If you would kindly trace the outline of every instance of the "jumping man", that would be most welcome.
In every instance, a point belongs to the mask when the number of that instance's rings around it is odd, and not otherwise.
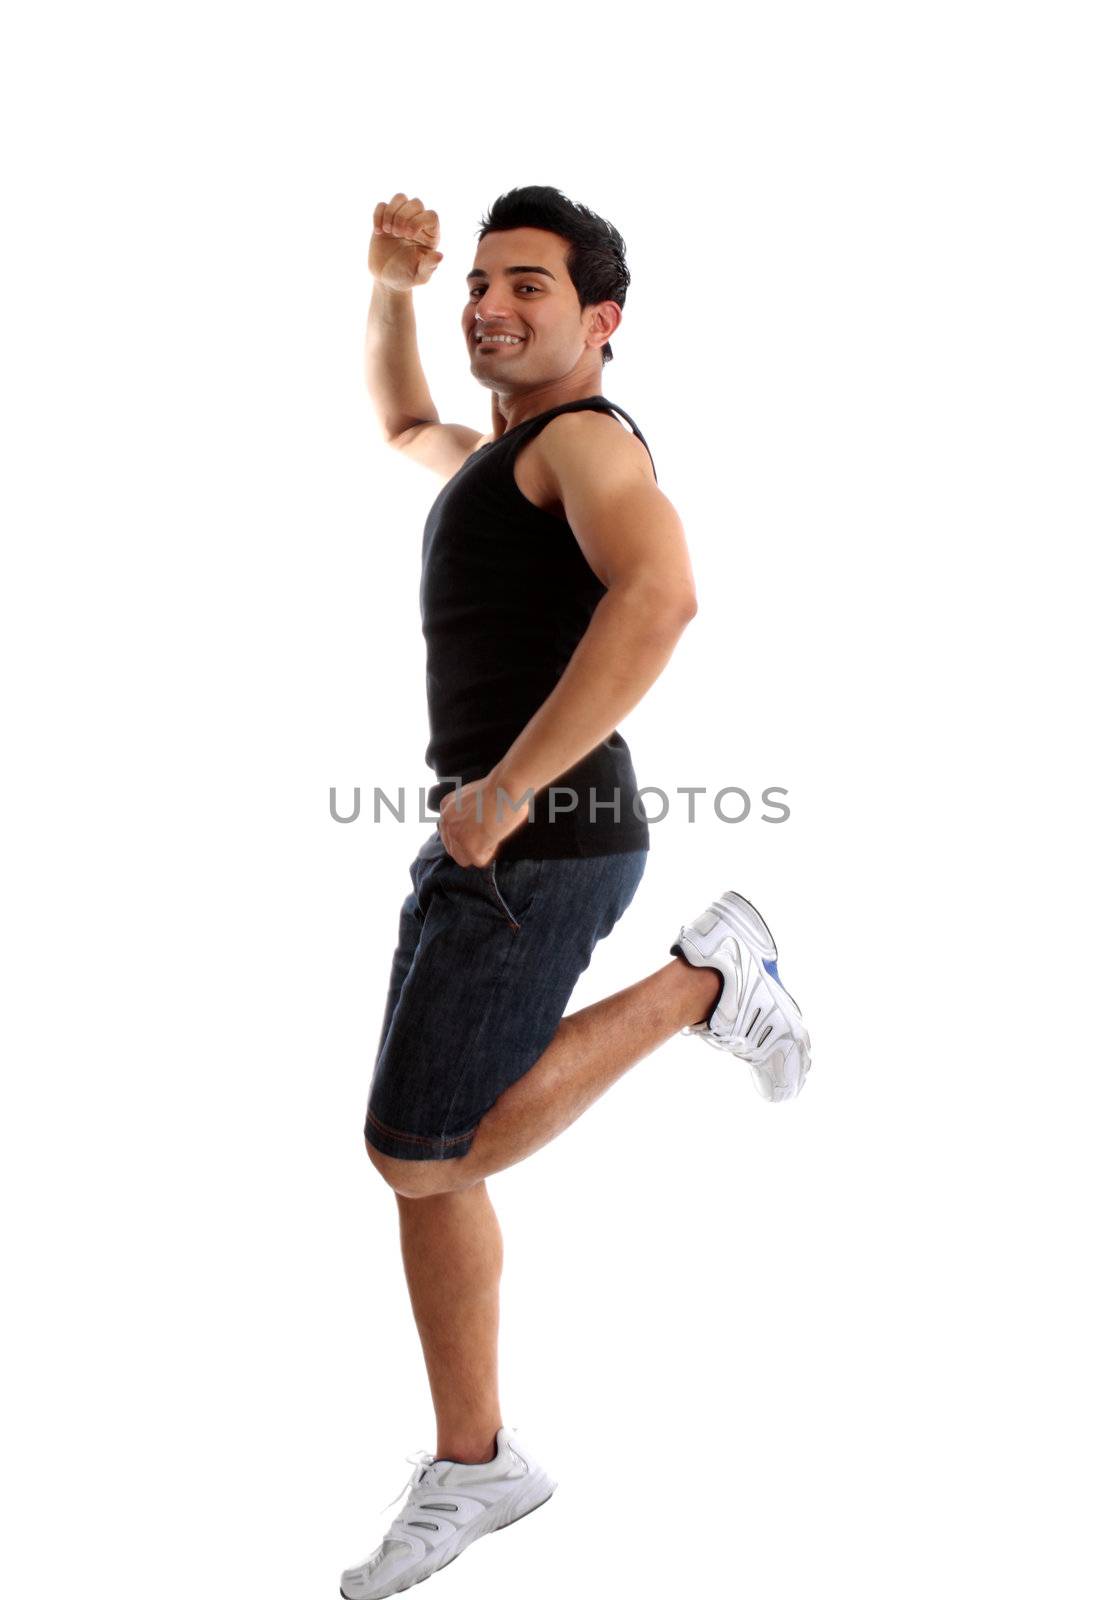
[[[460,322],[472,375],[491,393],[491,431],[441,422],[419,360],[412,296],[440,264],[438,214],[401,192],[376,206],[369,264],[374,281],[367,328],[367,381],[385,442],[445,480],[425,522],[419,604],[427,649],[428,761],[438,780],[428,799],[440,820],[411,865],[363,1130],[369,1159],[396,1195],[404,1267],[436,1412],[437,1453],[419,1452],[404,1505],[373,1555],[341,1576],[344,1600],[380,1600],[432,1575],[477,1538],[539,1507],[556,1488],[531,1449],[502,1423],[496,1376],[502,1237],[484,1179],[524,1159],[563,1131],[627,1070],[680,1031],[748,1062],[763,1098],[782,1101],[798,1094],[809,1068],[809,1042],[798,1007],[779,982],[773,936],[750,903],[730,889],[678,933],[667,962],[630,987],[565,1017],[567,1003],[595,948],[630,906],[646,866],[649,838],[629,749],[616,727],[658,679],[697,606],[682,522],[657,483],[652,456],[633,419],[599,392],[630,282],[623,239],[612,225],[550,187],[526,187],[501,196],[481,223]]]

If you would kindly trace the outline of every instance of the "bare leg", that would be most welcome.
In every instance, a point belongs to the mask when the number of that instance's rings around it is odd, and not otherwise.
[[[437,1422],[437,1458],[476,1463],[493,1458],[501,1418],[497,1382],[497,1345],[502,1245],[500,1228],[484,1182],[458,1191],[416,1199],[397,1195],[403,1258],[413,1310],[423,1348]]]
[[[369,1158],[398,1192],[416,1197],[463,1189],[525,1158],[564,1130],[628,1069],[686,1025],[705,1019],[716,1003],[722,980],[716,970],[693,967],[678,957],[649,977],[563,1019],[552,1041],[532,1068],[502,1094],[482,1119],[467,1155],[447,1160],[409,1161],[384,1156],[368,1144]]]
[[[561,1132],[629,1068],[685,1025],[704,1019],[716,1002],[721,983],[715,971],[694,968],[677,958],[650,977],[564,1019],[554,1039],[529,1072],[503,1093],[484,1117],[467,1156],[444,1162],[395,1161],[368,1147],[376,1165],[399,1190],[397,1196],[403,1257],[412,1305],[423,1348],[437,1422],[437,1457],[460,1461],[490,1460],[501,1421],[497,1381],[498,1292],[502,1265],[502,1236],[483,1177],[521,1160]]]

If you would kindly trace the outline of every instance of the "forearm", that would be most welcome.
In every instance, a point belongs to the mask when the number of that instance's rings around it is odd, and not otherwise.
[[[633,584],[609,590],[598,603],[589,625],[556,686],[490,775],[515,802],[527,791],[536,793],[573,767],[613,731],[622,718],[636,706],[665,667],[693,611],[673,600],[656,585]]]
[[[367,386],[385,439],[389,440],[418,421],[440,421],[419,358],[412,290],[390,290],[376,280],[373,286],[366,327],[365,368]]]

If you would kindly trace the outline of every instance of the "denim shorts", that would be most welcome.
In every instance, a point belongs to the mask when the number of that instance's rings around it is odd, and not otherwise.
[[[365,1139],[380,1152],[401,1159],[448,1159],[466,1155],[482,1117],[504,1091],[534,1065],[553,1038],[578,978],[589,964],[595,945],[611,931],[634,897],[647,863],[647,849],[591,857],[495,860],[486,867],[457,865],[435,833],[422,847],[409,869],[412,886],[401,907],[399,933],[365,1118]]]

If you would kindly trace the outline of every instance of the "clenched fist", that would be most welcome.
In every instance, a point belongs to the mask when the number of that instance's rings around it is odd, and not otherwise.
[[[380,202],[375,206],[373,232],[368,263],[370,272],[384,287],[397,290],[408,290],[427,282],[444,256],[438,249],[440,231],[437,213],[424,207],[420,197],[408,198],[399,191],[390,201]]]

